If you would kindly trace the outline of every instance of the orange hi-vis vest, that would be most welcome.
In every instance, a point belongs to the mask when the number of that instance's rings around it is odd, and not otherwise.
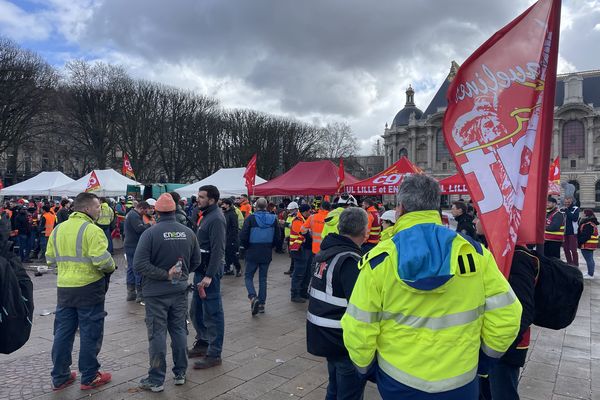
[[[252,214],[252,208],[248,201],[244,200],[240,205],[239,208],[245,218]]]
[[[143,222],[146,224],[150,224],[152,225],[156,223],[156,219],[155,221],[154,217],[145,214],[143,215],[142,216]]]
[[[558,231],[551,231],[545,230],[545,241],[551,241],[564,242],[565,223],[565,219],[563,215],[563,221]],[[550,225],[556,213],[560,213],[557,207],[551,214],[547,216],[546,221],[546,227]]]
[[[591,237],[586,242],[581,245],[581,249],[590,250],[595,250],[598,246],[599,236],[598,229],[597,225],[596,225],[590,221],[587,222],[581,225],[580,230],[584,226],[590,224],[593,228],[593,233]]]
[[[305,238],[302,234],[303,225],[307,221],[299,211],[294,218],[291,225],[290,235],[289,250],[292,251],[299,251],[301,247],[305,240]]]
[[[199,211],[198,214],[197,222],[197,226],[199,227],[202,219],[203,218],[203,214],[202,211]]]
[[[302,228],[302,232],[304,235],[307,231],[311,231],[312,241],[312,253],[317,254],[320,250],[321,243],[322,241],[321,234],[323,230],[325,222],[325,219],[330,211],[320,209],[317,213],[310,216],[305,222]]]
[[[381,231],[381,223],[379,214],[373,205],[366,210],[368,215],[368,229],[369,235],[367,241],[367,243],[375,244],[379,243],[380,239]]]
[[[45,237],[50,237],[51,234],[55,226],[56,222],[56,217],[54,213],[50,212],[46,212],[41,216],[43,217],[45,221],[44,234]]]

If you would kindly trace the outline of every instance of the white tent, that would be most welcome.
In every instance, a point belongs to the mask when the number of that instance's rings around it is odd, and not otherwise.
[[[189,197],[193,195],[197,195],[199,187],[206,185],[215,185],[219,190],[221,197],[238,196],[242,194],[248,194],[244,176],[245,168],[222,168],[210,176],[199,181],[186,186],[184,186],[176,190],[181,196]],[[255,183],[256,185],[267,182],[258,176],[256,176]]]
[[[5,188],[0,191],[0,195],[5,196],[49,196],[52,188],[74,182],[74,180],[65,175],[61,172],[57,171],[52,171],[50,172],[42,172],[35,176],[27,180]]]
[[[124,176],[112,169],[108,169],[104,170],[94,170],[98,179],[100,185],[99,189],[91,192],[99,196],[116,196],[125,195],[127,190],[127,185],[139,185],[139,183]],[[71,183],[54,188],[50,190],[51,195],[56,196],[75,196],[80,193],[85,191],[91,175],[91,172],[83,177]]]

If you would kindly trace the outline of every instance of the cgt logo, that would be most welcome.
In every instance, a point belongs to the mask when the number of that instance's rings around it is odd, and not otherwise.
[[[185,232],[164,232],[163,235],[164,239],[168,240],[175,239],[187,238],[187,236]]]

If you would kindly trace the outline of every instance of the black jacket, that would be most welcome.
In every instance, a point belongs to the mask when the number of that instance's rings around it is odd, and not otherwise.
[[[260,219],[263,214],[273,215],[263,211],[258,211],[245,219],[240,235],[240,246],[245,249],[245,256],[246,260],[257,263],[270,263],[272,260],[272,249],[281,239],[281,230],[277,227],[278,221],[276,217],[274,219],[273,226],[274,230],[272,241],[269,243],[250,243],[250,237],[252,228],[256,228],[260,225],[257,221],[257,213]]]
[[[231,205],[229,210],[223,212],[225,218],[226,224],[226,247],[233,247],[237,249],[239,246],[239,228],[237,215],[235,211]]]
[[[141,236],[144,231],[153,225],[143,223],[143,216],[133,208],[131,212],[127,213],[124,224],[124,235],[125,233],[124,248],[136,251],[135,250],[137,246]]]
[[[594,232],[593,226],[587,222],[590,222],[596,226],[598,226],[599,222],[593,215],[592,217],[588,217],[582,218],[579,224],[578,235],[577,233],[578,246],[580,246],[590,239]]]
[[[226,227],[225,218],[217,205],[213,204],[202,211],[203,217],[198,228],[197,233],[198,242],[202,253],[202,271],[207,277],[212,277],[223,274],[225,248],[226,238]]]
[[[565,216],[565,235],[577,235],[579,215],[580,211],[579,207],[578,207],[573,204],[569,208],[565,208],[561,209]]]
[[[57,225],[67,220],[68,220],[70,213],[69,209],[66,208],[66,207],[62,207],[57,213],[57,221],[56,223]],[[115,219],[116,221],[116,216]]]
[[[535,285],[538,274],[538,264],[536,260],[526,248],[517,245],[514,254],[508,281],[513,291],[519,300],[522,306],[522,312],[519,332],[515,340],[504,355],[502,356],[502,360],[508,364],[521,367],[524,365],[528,348],[516,349],[523,338],[523,335],[529,335],[529,328],[533,321],[535,314]]]
[[[20,210],[14,219],[14,229],[18,230],[20,235],[28,235],[32,228],[28,218],[28,212],[25,210]]]
[[[320,251],[315,257],[316,266],[312,277],[307,318],[307,351],[315,356],[330,357],[344,356],[348,354],[343,344],[342,329],[324,327],[310,321],[313,316],[340,321],[347,307],[336,305],[317,298],[315,290],[321,293],[326,291],[330,283],[331,295],[339,299],[345,298],[348,303],[359,274],[358,263],[362,254],[361,248],[348,238],[332,232],[323,240]],[[338,254],[340,257],[336,264],[331,265]],[[330,277],[331,281],[327,281],[330,274],[328,272],[330,268],[334,268]]]
[[[463,214],[455,218],[457,222],[456,232],[466,235],[470,236],[471,238],[476,239],[476,232],[473,221],[474,220],[472,216],[468,214]]]

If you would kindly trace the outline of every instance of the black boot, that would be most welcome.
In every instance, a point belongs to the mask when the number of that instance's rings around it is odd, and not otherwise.
[[[136,303],[141,303],[143,302],[142,291],[141,285],[136,287],[137,294],[135,299]]]
[[[126,301],[132,301],[136,300],[136,290],[135,285],[128,284],[127,287],[127,294]]]

